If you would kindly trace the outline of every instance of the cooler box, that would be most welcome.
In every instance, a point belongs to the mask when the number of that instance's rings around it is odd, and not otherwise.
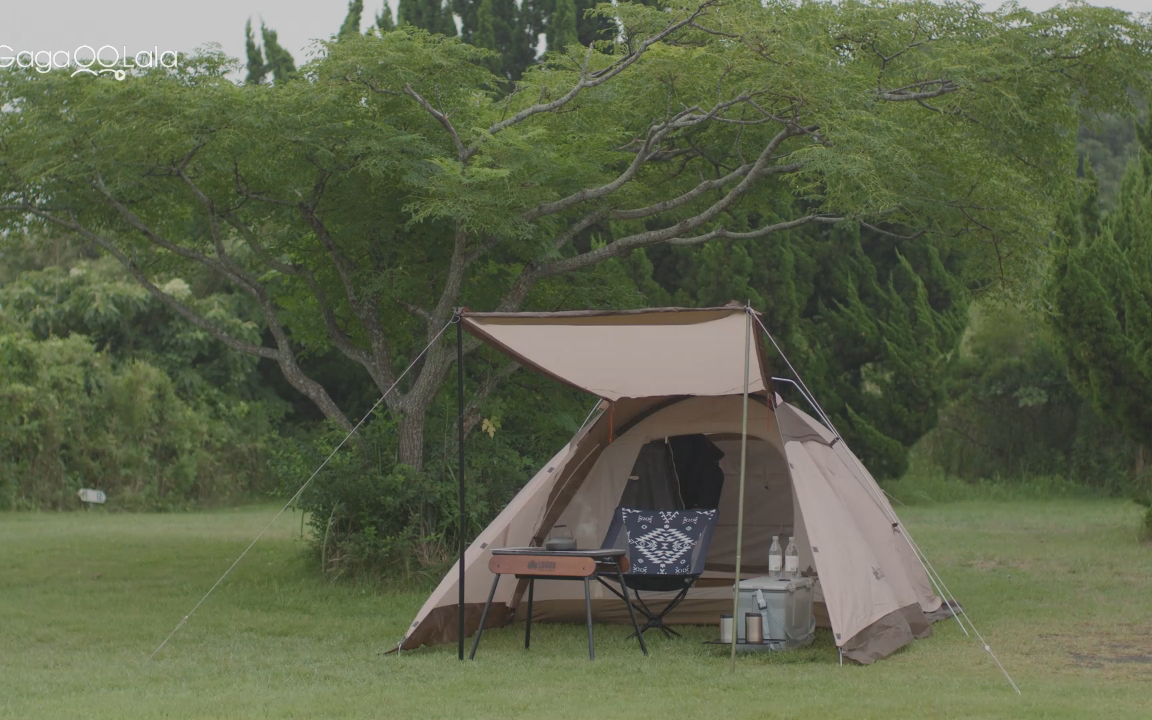
[[[745,613],[758,613],[762,616],[764,644],[778,650],[794,648],[810,644],[814,638],[815,622],[812,612],[814,578],[777,578],[764,576],[746,579],[740,582],[737,619],[734,623],[739,643],[745,641]]]

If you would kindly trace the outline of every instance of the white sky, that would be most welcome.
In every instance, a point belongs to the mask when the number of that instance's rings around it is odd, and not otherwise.
[[[14,51],[72,51],[79,46],[86,45],[96,48],[106,44],[117,48],[126,47],[130,55],[145,49],[188,51],[207,42],[219,42],[230,56],[241,58],[244,54],[244,23],[249,16],[258,30],[260,18],[278,32],[280,43],[292,53],[300,65],[307,59],[306,50],[314,38],[328,36],[336,32],[346,13],[348,0],[185,0],[179,3],[166,0],[0,0],[0,55],[11,55],[6,46]],[[1093,4],[1109,6],[1133,12],[1152,12],[1152,0],[1096,0]],[[366,0],[363,24],[366,28],[382,6],[384,0]],[[1055,4],[1054,0],[1020,0],[1021,4],[1035,10],[1045,9]],[[998,5],[999,1],[989,1],[986,5]],[[395,11],[395,1],[389,3]]]

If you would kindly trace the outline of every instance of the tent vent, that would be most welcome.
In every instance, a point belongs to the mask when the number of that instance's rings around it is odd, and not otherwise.
[[[482,548],[480,549],[485,549],[489,546],[488,545],[485,541],[485,543],[481,543],[480,547]]]
[[[840,441],[842,439],[838,436],[833,439],[829,445],[829,447],[834,447],[836,443]]]
[[[554,467],[549,467],[547,470],[547,472],[551,473],[554,469]]]
[[[819,551],[818,547],[814,546],[812,546],[812,549],[813,553],[818,553]]]

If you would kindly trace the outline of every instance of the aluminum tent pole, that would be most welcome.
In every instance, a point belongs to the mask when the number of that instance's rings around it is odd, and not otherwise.
[[[742,553],[742,540],[744,513],[748,412],[748,395],[751,342],[751,310],[746,305],[746,338],[744,372],[740,470],[739,480],[735,573],[733,589],[732,632],[731,644],[730,671],[734,673],[736,665],[736,650],[739,627],[738,622],[739,593]]]
[[[456,316],[457,334],[458,426],[458,476],[459,498],[459,553],[458,566],[459,572],[458,583],[459,589],[458,606],[458,660],[464,660],[465,610],[465,559],[466,541],[465,537],[466,519],[464,465],[465,461],[464,448],[464,388],[462,318],[458,310]]]

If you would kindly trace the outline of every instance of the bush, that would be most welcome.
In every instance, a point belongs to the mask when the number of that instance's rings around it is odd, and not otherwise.
[[[1102,497],[1107,494],[1100,489],[1085,485],[1062,475],[1035,475],[1019,477],[996,476],[972,480],[946,475],[938,469],[924,470],[915,469],[899,479],[883,483],[884,491],[899,503],[910,505],[927,504],[980,500],[1001,502],[1019,500],[1063,499],[1081,499]]]
[[[266,484],[264,436],[271,425],[262,405],[241,403],[210,408],[180,399],[165,372],[141,360],[116,365],[106,353],[99,353],[83,335],[38,340],[23,332],[0,333],[0,445],[6,449],[0,457],[0,508],[79,508],[76,492],[81,486],[105,490],[110,507],[134,509],[167,509],[247,495]]]
[[[1035,478],[1063,478],[1052,489],[1059,492],[1064,480],[1115,495],[1129,493],[1132,483],[1129,463],[1135,449],[1078,394],[1070,382],[1060,350],[1042,319],[1008,307],[977,306],[972,310],[970,327],[951,368],[949,383],[950,404],[941,411],[938,427],[922,439],[916,451],[927,465],[939,467],[945,475],[959,477],[971,484],[987,478],[999,478],[998,485],[1016,482],[1033,482]]]
[[[425,430],[425,466],[419,471],[398,463],[397,420],[389,411],[381,410],[337,453],[302,495],[298,506],[307,513],[313,557],[328,576],[387,576],[414,579],[438,577],[455,558],[461,530],[459,522],[454,388],[447,387],[431,412]],[[550,380],[526,376],[509,384],[486,403],[483,419],[466,439],[466,538],[472,538],[482,530],[550,456],[577,430],[590,399],[576,392],[551,388],[547,401],[536,389]],[[281,492],[290,496],[344,437],[344,431],[330,427],[312,436],[281,439],[273,454],[274,473],[281,478]]]

